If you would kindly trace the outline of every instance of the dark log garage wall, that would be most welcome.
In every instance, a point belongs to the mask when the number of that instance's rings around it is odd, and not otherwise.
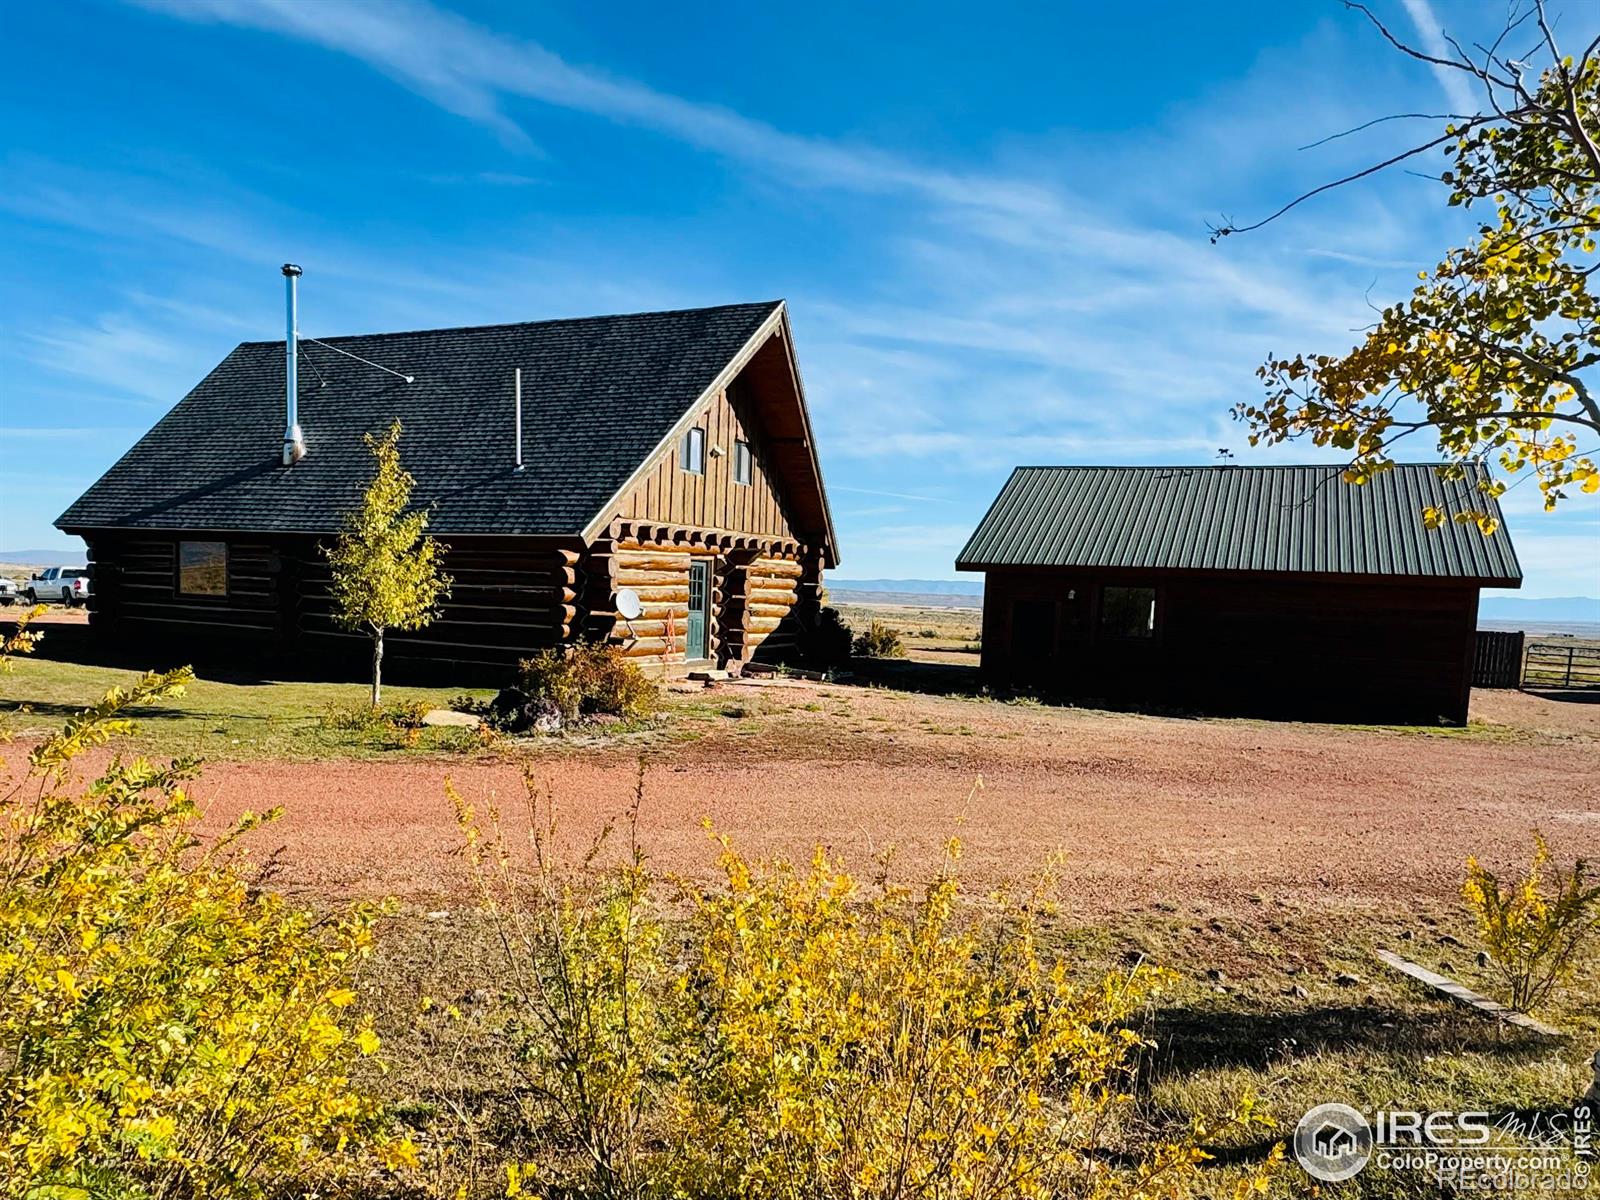
[[[1034,569],[986,572],[981,666],[996,683],[1032,686],[1072,696],[1197,711],[1369,722],[1465,723],[1479,589],[1474,584],[1270,575]],[[1101,623],[1106,586],[1154,587],[1156,594],[1155,629],[1150,637],[1114,637]]]

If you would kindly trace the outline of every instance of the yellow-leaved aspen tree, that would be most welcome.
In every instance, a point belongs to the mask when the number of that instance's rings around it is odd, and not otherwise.
[[[423,628],[437,616],[439,601],[448,596],[452,580],[440,568],[441,547],[426,531],[426,511],[406,513],[415,481],[400,462],[401,424],[397,419],[382,437],[365,436],[375,462],[374,476],[357,508],[345,515],[345,531],[324,552],[330,563],[337,619],[345,627],[367,633],[372,642],[371,704],[376,708],[381,700],[381,675],[385,632],[390,629],[408,631]]]
[[[1460,478],[1475,459],[1497,463],[1503,475],[1537,479],[1547,511],[1578,493],[1600,493],[1600,391],[1591,390],[1600,360],[1600,290],[1595,286],[1600,242],[1600,38],[1590,41],[1577,60],[1559,50],[1544,0],[1513,4],[1503,32],[1487,46],[1418,49],[1401,42],[1365,5],[1346,0],[1346,7],[1365,15],[1389,44],[1443,77],[1461,80],[1464,111],[1445,114],[1400,113],[1373,121],[1411,119],[1438,123],[1404,150],[1299,196],[1262,221],[1213,229],[1213,240],[1264,226],[1308,199],[1398,164],[1442,152],[1448,163],[1425,171],[1445,185],[1445,204],[1479,213],[1476,233],[1425,271],[1410,297],[1385,306],[1357,346],[1344,353],[1270,357],[1258,371],[1268,393],[1261,403],[1236,406],[1253,446],[1305,438],[1349,453],[1345,479],[1357,485],[1392,466],[1395,444],[1418,431],[1435,441],[1446,477]],[[1430,528],[1448,520],[1476,523],[1487,536],[1497,524],[1486,505],[1452,513],[1430,506],[1420,515]],[[1504,478],[1485,477],[1479,489],[1496,498],[1509,486]]]

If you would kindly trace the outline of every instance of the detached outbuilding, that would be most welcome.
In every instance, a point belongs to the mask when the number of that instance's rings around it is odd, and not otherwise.
[[[298,335],[293,313],[297,268],[287,267],[290,319],[286,339],[239,345],[56,521],[59,529],[85,538],[93,577],[92,628],[131,646],[163,637],[305,668],[363,652],[364,638],[338,626],[323,548],[358,502],[373,470],[363,437],[402,421],[401,459],[415,477],[414,504],[427,509],[454,585],[438,621],[418,633],[391,635],[388,657],[498,668],[541,649],[587,639],[610,641],[644,665],[729,667],[790,653],[817,613],[823,571],[837,562],[836,541],[783,301],[675,311],[313,340]]]
[[[1479,489],[1481,467],[1459,480],[1442,479],[1430,464],[1406,464],[1355,487],[1341,481],[1339,467],[1020,467],[1014,472],[956,561],[958,570],[985,572],[981,668],[990,681],[1115,702],[1203,711],[1375,722],[1466,722],[1480,588],[1521,586],[1521,571],[1507,530],[1484,536],[1474,524],[1425,528],[1422,509],[1499,511]]]

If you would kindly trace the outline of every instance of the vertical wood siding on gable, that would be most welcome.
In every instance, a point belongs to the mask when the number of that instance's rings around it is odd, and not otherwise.
[[[789,505],[771,467],[771,457],[753,405],[736,384],[712,400],[698,422],[706,431],[705,473],[701,476],[680,470],[681,436],[665,451],[646,476],[620,504],[617,515],[626,519],[648,520],[703,529],[788,537],[796,536]],[[733,482],[735,441],[748,441],[752,452],[751,482],[745,485]],[[712,447],[720,448],[721,454],[712,455]]]

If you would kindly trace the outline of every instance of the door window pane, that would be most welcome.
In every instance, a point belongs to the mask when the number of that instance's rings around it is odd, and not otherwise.
[[[690,564],[688,606],[686,626],[685,657],[692,661],[709,657],[708,617],[709,605],[709,564],[702,561]]]

